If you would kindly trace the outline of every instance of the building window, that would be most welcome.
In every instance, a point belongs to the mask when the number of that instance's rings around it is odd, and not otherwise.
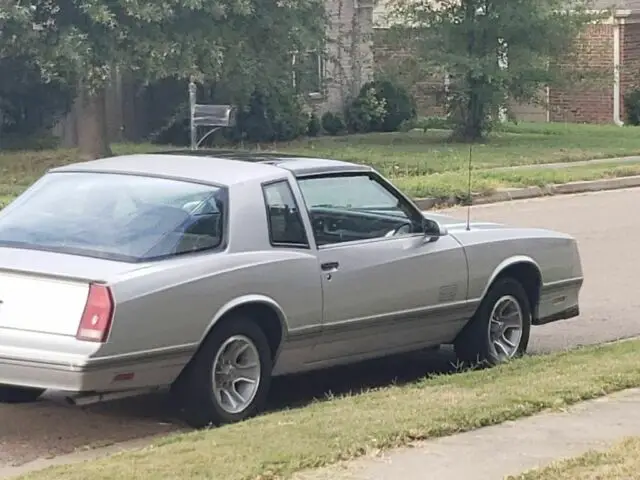
[[[303,54],[299,53],[294,53],[292,58],[293,68],[293,86],[298,93],[305,94],[314,97],[319,97],[323,96],[325,76],[325,61],[321,52],[317,51],[309,51]]]

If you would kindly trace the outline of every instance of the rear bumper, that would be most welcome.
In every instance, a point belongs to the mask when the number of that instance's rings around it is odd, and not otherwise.
[[[0,357],[0,384],[21,386],[66,391],[83,391],[91,387],[95,380],[90,379],[84,371],[69,365],[54,364],[33,360]]]
[[[0,349],[0,384],[76,393],[97,392],[108,392],[143,388],[168,386],[175,380],[191,357],[192,352],[183,351],[157,352],[119,358],[96,358],[80,361],[74,360],[62,363],[8,355]]]

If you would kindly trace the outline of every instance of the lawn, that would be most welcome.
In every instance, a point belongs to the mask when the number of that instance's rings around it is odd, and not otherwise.
[[[624,440],[608,450],[602,452],[592,451],[578,457],[554,463],[547,467],[531,471],[516,477],[512,477],[508,480],[602,480],[640,479],[640,438],[633,437]]]
[[[365,455],[369,452],[405,445],[414,441],[451,434],[534,414],[547,409],[560,409],[577,402],[640,385],[640,341],[630,341],[541,356],[530,356],[495,368],[427,378],[410,384],[389,386],[363,393],[318,401],[303,408],[274,412],[237,424],[210,430],[170,436],[143,450],[75,465],[56,467],[23,476],[23,480],[109,480],[113,478],[147,480],[164,478],[245,480],[287,478],[295,472]]]
[[[492,134],[486,143],[472,145],[472,168],[481,169],[496,167],[578,161],[599,158],[608,158],[640,154],[640,129],[603,125],[587,125],[556,123],[524,123],[526,124],[504,126]],[[270,149],[334,158],[369,164],[386,173],[395,171],[399,174],[425,174],[468,169],[469,145],[448,142],[449,131],[433,130],[425,133],[421,131],[367,135],[354,135],[339,137],[324,137],[271,146]]]
[[[484,143],[472,145],[473,193],[488,194],[500,188],[551,184],[640,174],[640,162],[621,165],[615,163],[550,170],[543,167],[545,163],[566,162],[634,155],[640,155],[640,130],[633,128],[568,124],[528,124],[503,126]],[[262,146],[263,150],[332,158],[370,164],[392,179],[398,186],[414,197],[465,197],[468,183],[467,171],[470,145],[448,142],[448,132],[443,130],[415,131],[409,132],[381,134],[355,135],[298,140],[293,142]],[[44,173],[48,168],[76,161],[76,151],[60,149],[51,151],[0,153],[0,206],[4,205]],[[167,150],[162,147],[145,144],[138,145],[122,144],[113,147],[116,154]],[[538,164],[542,166],[524,171],[491,171],[497,167]]]

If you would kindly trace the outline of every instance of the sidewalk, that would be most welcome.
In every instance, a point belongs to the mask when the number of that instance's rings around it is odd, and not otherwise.
[[[627,156],[625,157],[619,157],[585,160],[570,162],[544,163],[531,164],[502,167],[494,167],[485,169],[483,170],[496,171],[524,170],[529,169],[558,169],[575,167],[592,165],[613,164],[619,164],[619,165],[640,163],[640,156]]]
[[[510,475],[516,475],[530,469],[544,466],[556,460],[579,455],[591,449],[603,450],[627,436],[640,436],[640,389],[633,389],[596,400],[576,405],[564,412],[543,414],[529,418],[417,444],[411,448],[404,448],[389,452],[377,457],[366,457],[327,468],[304,472],[294,476],[295,480],[421,480],[429,479],[452,480],[498,480]]]

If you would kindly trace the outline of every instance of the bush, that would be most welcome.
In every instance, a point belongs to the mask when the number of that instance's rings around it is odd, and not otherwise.
[[[445,117],[431,116],[433,117],[426,117],[410,119],[402,123],[399,128],[400,131],[409,131],[415,129],[419,129],[425,132],[432,129],[449,130],[454,129],[454,124],[449,118]]]
[[[375,88],[372,86],[361,90],[360,93],[347,109],[346,114],[346,119],[347,127],[350,132],[359,133],[364,133],[381,130],[387,113],[387,108],[386,99],[381,99],[377,96]]]
[[[312,137],[318,136],[321,132],[322,127],[320,121],[318,117],[315,113],[312,113],[309,118],[307,129],[307,134]]]
[[[235,136],[247,141],[259,143],[263,142],[286,141],[294,139],[304,134],[308,127],[308,118],[303,110],[303,106],[298,97],[290,92],[265,92],[261,90],[256,90],[252,94],[247,106],[240,110],[238,115]]]
[[[412,119],[416,117],[416,109],[414,99],[404,87],[386,80],[372,82],[375,87],[377,97],[385,100],[386,106],[386,113],[380,130],[388,132],[396,131],[403,122]]]
[[[330,135],[334,136],[344,132],[346,128],[345,124],[340,115],[330,112],[326,112],[322,117],[321,121],[323,129]]]
[[[624,101],[625,119],[627,124],[634,126],[640,125],[640,89],[635,89],[624,95]]]
[[[31,150],[35,151],[50,150],[58,148],[60,145],[60,138],[54,135],[52,132],[42,131],[32,134],[18,134],[14,133],[6,134],[0,134],[0,151],[23,150]]]
[[[236,125],[230,128],[221,129],[214,137],[209,137],[210,143],[216,143],[215,139],[224,143],[225,139],[234,143],[244,141],[255,143],[262,143],[291,140],[305,134],[308,128],[309,116],[303,111],[303,106],[296,95],[288,91],[272,92],[256,89],[251,95],[246,105],[237,106]],[[187,103],[182,103],[176,108],[174,113],[164,125],[150,135],[154,142],[162,144],[185,145],[189,143],[189,107]],[[223,101],[213,96],[209,95],[198,101],[205,103],[218,103]]]
[[[414,99],[404,87],[395,84],[388,80],[375,80],[364,85],[356,98],[347,110],[347,121],[350,131],[357,132],[388,132],[397,131],[402,124],[417,117]]]
[[[38,138],[47,136],[47,131],[62,117],[68,112],[75,96],[75,88],[55,79],[48,81],[42,79],[41,72],[33,60],[26,57],[5,57],[0,60],[0,137],[10,136],[13,142],[19,142],[20,138],[32,140]]]

